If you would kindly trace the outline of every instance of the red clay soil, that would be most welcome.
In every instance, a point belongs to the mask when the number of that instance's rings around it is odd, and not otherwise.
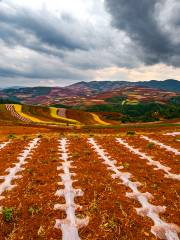
[[[162,143],[166,145],[168,145],[180,151],[180,134],[178,139],[178,136],[170,136],[158,134],[152,134],[150,135],[149,136],[149,137]],[[160,148],[164,150],[166,149]],[[179,138],[179,142],[178,140]]]
[[[161,148],[157,145],[155,144],[154,143],[152,147],[149,147],[149,143],[147,140],[139,138],[141,137],[139,136],[135,136],[131,137],[125,138],[130,145],[134,147],[139,149],[139,150],[147,155],[151,156],[153,160],[154,160],[158,161],[164,165],[169,167],[173,170],[170,171],[173,173],[179,174],[180,166],[180,157],[169,151],[167,151],[163,148]],[[151,138],[151,135],[148,136]]]
[[[133,176],[132,180],[137,181],[143,184],[139,189],[142,193],[147,191],[151,193],[154,197],[154,198],[151,202],[156,205],[166,206],[167,208],[164,214],[160,214],[161,218],[170,223],[175,223],[180,226],[180,220],[179,215],[180,203],[179,199],[180,189],[179,181],[171,179],[165,178],[163,172],[161,171],[154,170],[152,166],[147,165],[145,160],[132,153],[127,149],[123,146],[117,143],[113,137],[103,138],[98,137],[98,143],[100,143],[104,149],[106,149],[112,158],[118,162],[117,166],[123,166],[125,171],[130,172]],[[139,145],[140,147],[140,142]]]
[[[74,110],[68,109],[67,108],[66,113],[67,118],[70,118],[78,121],[81,122],[81,123],[86,125],[97,124],[96,120],[95,122],[91,114],[90,113],[78,110]]]
[[[140,207],[136,201],[129,199],[125,196],[127,189],[124,185],[119,185],[119,180],[112,180],[111,173],[103,163],[101,159],[99,159],[96,153],[92,150],[87,142],[87,138],[77,136],[70,138],[70,147],[73,163],[78,168],[73,170],[77,174],[75,178],[79,181],[73,185],[82,189],[84,193],[83,197],[76,198],[76,202],[82,206],[83,206],[82,212],[76,214],[79,216],[89,216],[90,220],[88,226],[79,230],[81,239],[96,240],[112,240],[116,239],[131,240],[137,240],[141,239],[145,240],[149,239],[153,240],[157,239],[150,233],[151,222],[148,218],[144,218],[136,214],[135,207]]]
[[[11,134],[20,135],[32,134],[49,133],[54,131],[45,127],[40,127],[24,126],[0,126],[0,137],[5,137],[3,136]]]
[[[5,170],[10,167],[12,167],[12,164],[17,162],[17,158],[18,156],[23,150],[28,143],[29,141],[16,140],[12,140],[12,142],[10,143],[5,147],[1,150],[0,151],[0,176],[3,176],[8,174]],[[1,179],[0,181],[2,181]]]
[[[147,240],[156,240],[155,236],[151,234],[150,229],[152,225],[152,221],[148,218],[137,215],[135,208],[141,206],[137,201],[126,197],[126,193],[130,189],[121,184],[119,179],[112,179],[111,175],[112,173],[94,151],[87,142],[87,138],[81,135],[67,136],[70,141],[68,151],[71,156],[72,165],[78,167],[69,169],[77,175],[71,178],[79,180],[73,184],[73,188],[80,188],[84,193],[84,196],[75,198],[75,202],[84,208],[76,210],[76,216],[82,218],[89,216],[90,221],[87,227],[78,230],[82,240]],[[0,216],[0,240],[17,240],[21,239],[28,240],[57,240],[61,239],[61,231],[54,228],[55,219],[65,219],[65,211],[54,211],[54,204],[64,204],[64,198],[55,196],[56,190],[61,188],[57,183],[61,180],[56,166],[61,166],[61,160],[59,159],[57,138],[50,138],[42,138],[39,147],[33,151],[32,158],[27,159],[28,163],[24,165],[25,170],[19,173],[24,177],[13,181],[18,186],[4,194],[5,198],[0,203],[3,207],[13,208],[13,216],[10,222],[6,222],[2,214]],[[124,170],[134,175],[133,181],[140,181],[143,185],[139,188],[142,192],[149,191],[156,198],[151,202],[156,205],[164,205],[168,208],[161,216],[165,221],[175,223],[180,225],[180,219],[178,219],[179,199],[178,193],[179,189],[179,182],[170,179],[166,179],[161,171],[156,171],[150,166],[146,165],[145,161],[122,147],[114,141],[114,137],[94,137],[99,142],[118,163],[117,165],[124,165]],[[0,152],[1,159],[0,160],[2,171],[12,163],[27,143],[16,139],[14,145],[10,144]],[[17,150],[12,148],[17,146]],[[5,155],[5,160],[2,159]]]
[[[32,159],[28,159],[28,162],[25,166],[25,170],[22,172],[23,178],[15,181],[17,187],[6,193],[5,198],[1,203],[4,207],[13,208],[13,219],[8,224],[1,215],[0,222],[1,235],[0,239],[10,239],[17,240],[21,239],[30,240],[40,239],[53,240],[57,240],[61,238],[61,234],[60,230],[54,229],[55,219],[65,217],[63,212],[55,211],[53,208],[56,203],[61,200],[54,196],[58,186],[57,184],[60,177],[58,176],[57,167],[59,163],[57,152],[57,142],[54,138],[50,140],[43,138],[38,148],[33,152]]]

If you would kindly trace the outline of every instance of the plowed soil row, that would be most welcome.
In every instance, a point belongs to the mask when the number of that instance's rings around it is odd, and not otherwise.
[[[23,150],[28,143],[30,141],[26,140],[20,140],[16,139],[12,141],[5,147],[0,151],[0,176],[7,175],[7,173],[5,173],[5,170],[10,167],[12,167],[12,164],[16,162],[17,162],[17,157]],[[0,181],[2,181],[1,179]]]
[[[72,166],[76,166],[76,168],[72,168],[72,172],[77,174],[71,178],[78,181],[73,183],[73,187],[81,189],[84,193],[83,196],[75,198],[75,203],[81,205],[82,209],[76,209],[76,216],[79,218],[89,217],[89,224],[85,227],[79,229],[79,234],[82,240],[115,240],[155,240],[156,238],[151,232],[152,221],[147,217],[143,217],[137,214],[136,209],[142,206],[136,200],[126,197],[126,193],[131,190],[127,187],[122,185],[120,179],[112,179],[112,173],[98,156],[96,152],[90,146],[85,136],[68,136],[67,139],[69,140],[68,151],[71,156]],[[58,138],[42,138],[38,148],[33,152],[32,157],[27,159],[27,164],[24,165],[25,169],[20,174],[24,177],[13,181],[18,186],[10,191],[5,193],[5,198],[0,202],[3,207],[13,208],[13,215],[11,221],[5,221],[4,216],[0,214],[0,240],[17,240],[21,239],[28,240],[58,240],[62,238],[61,231],[54,228],[56,219],[65,219],[66,215],[64,210],[54,210],[54,204],[65,204],[64,198],[55,196],[56,190],[64,187],[57,184],[61,181],[57,167],[61,165],[60,156],[58,152]],[[150,192],[155,198],[149,201],[155,205],[167,206],[166,212],[160,215],[161,219],[169,223],[174,223],[180,226],[180,218],[178,218],[178,211],[180,208],[180,199],[179,195],[180,191],[179,182],[171,179],[165,178],[163,172],[154,170],[152,166],[147,165],[145,160],[132,153],[127,149],[116,142],[114,137],[109,136],[105,138],[99,136],[94,138],[109,154],[111,158],[117,161],[117,166],[123,166],[122,172],[130,172],[133,176],[132,181],[138,181],[143,185],[138,189],[142,192]],[[0,175],[4,175],[4,170],[16,161],[16,157],[26,146],[28,141],[24,141],[16,139],[0,152]],[[150,155],[156,156],[156,151],[148,148],[146,152],[147,144],[143,139],[141,144],[139,137],[135,136],[123,138],[130,144],[138,148],[141,147],[142,151]],[[164,158],[168,154],[160,149],[156,160],[166,164],[174,170],[171,157],[164,160]]]
[[[22,174],[23,178],[15,181],[17,187],[12,190],[5,195],[5,198],[2,202],[3,207],[13,208],[13,217],[12,221],[8,223],[1,217],[1,222],[0,226],[1,232],[1,239],[17,239],[15,240],[23,239],[27,240],[42,239],[60,239],[61,234],[59,230],[54,229],[55,219],[58,218],[64,218],[64,212],[57,212],[53,210],[54,204],[58,201],[54,194],[57,189],[57,183],[59,180],[56,169],[58,164],[57,145],[57,141],[53,139],[50,140],[43,138],[39,146],[35,151],[32,157],[25,166],[25,169]]]
[[[82,239],[89,239],[97,240],[102,239],[106,240],[121,239],[125,240],[140,239],[156,239],[149,231],[151,224],[150,220],[137,215],[136,212],[135,207],[140,207],[139,203],[134,200],[128,199],[125,195],[128,190],[125,186],[119,184],[119,180],[113,180],[111,176],[112,172],[108,171],[107,167],[103,164],[102,160],[98,158],[97,154],[90,147],[87,142],[87,138],[80,138],[76,137],[70,139],[70,147],[73,160],[78,169],[73,170],[77,173],[76,179],[78,177],[80,180],[76,186],[81,188],[84,192],[84,196],[78,199],[77,198],[77,203],[85,207],[84,208],[82,214],[89,217],[89,223],[87,227],[80,230],[80,235]]]
[[[139,150],[143,152],[147,155],[152,157],[154,161],[155,160],[158,161],[164,165],[169,167],[172,169],[171,172],[178,174],[180,173],[180,156],[175,155],[173,152],[167,151],[163,148],[159,148],[161,147],[153,143],[151,146],[151,143],[144,139],[140,138],[140,136],[134,136],[132,137],[126,137],[125,140],[132,146],[139,149]],[[154,137],[153,139],[155,139]]]
[[[180,143],[178,140],[177,142],[178,136],[170,136],[159,134],[152,134],[150,135],[149,136],[149,137],[160,142],[164,144],[172,147],[178,150],[179,148],[180,150]]]
[[[108,138],[103,139],[99,138],[98,140],[101,144],[114,159],[117,160],[119,166],[123,166],[125,171],[129,172],[134,176],[133,180],[138,181],[143,184],[139,189],[143,192],[149,192],[155,197],[151,202],[155,205],[159,205],[168,207],[165,213],[160,215],[165,221],[170,222],[176,223],[178,225],[180,225],[180,220],[177,214],[178,210],[180,207],[179,197],[180,189],[179,181],[170,179],[164,177],[164,173],[160,171],[155,171],[153,166],[147,165],[145,160],[132,153],[127,149],[116,142],[114,138]]]

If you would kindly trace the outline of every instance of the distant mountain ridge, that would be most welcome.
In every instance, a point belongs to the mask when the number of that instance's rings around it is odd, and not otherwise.
[[[172,79],[166,79],[168,80],[160,81],[154,80],[146,81],[140,82],[142,81],[137,82],[121,81],[102,81],[80,82],[73,84],[65,88],[74,89],[79,87],[80,88],[88,88],[94,91],[99,91],[97,92],[104,91],[108,91],[113,90],[119,88],[139,86],[137,87],[147,87],[159,89],[168,91],[172,91],[179,92],[180,90],[180,81]]]
[[[61,104],[71,106],[85,104],[94,104],[103,103],[103,96],[117,96],[117,94],[122,95],[125,93],[128,95],[132,95],[131,98],[133,98],[133,94],[141,96],[145,93],[144,100],[147,94],[149,100],[152,92],[153,99],[158,99],[159,95],[161,100],[165,97],[166,100],[175,95],[179,95],[180,91],[180,81],[172,79],[169,79],[164,81],[158,81],[154,80],[141,82],[115,81],[98,81],[84,82],[80,82],[64,87],[19,87],[3,89],[0,89],[0,98],[5,99],[10,99],[10,100],[28,104],[41,105]]]

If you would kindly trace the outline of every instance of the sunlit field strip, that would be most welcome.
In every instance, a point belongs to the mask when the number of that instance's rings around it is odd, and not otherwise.
[[[54,108],[53,107],[49,108],[50,110],[51,117],[52,117],[56,119],[68,122],[72,124],[76,124],[76,125],[81,123],[77,121],[76,120],[63,117],[59,116],[58,113],[58,108]]]
[[[22,105],[17,104],[13,104],[14,108],[18,115],[19,114],[22,118],[27,119],[32,122],[37,123],[45,124],[62,125],[66,125],[65,123],[55,122],[47,121],[43,121],[35,117],[33,117],[27,114],[22,112]]]
[[[108,123],[100,119],[98,115],[94,113],[91,113],[91,114],[93,118],[98,124],[105,125],[110,125],[110,123]]]

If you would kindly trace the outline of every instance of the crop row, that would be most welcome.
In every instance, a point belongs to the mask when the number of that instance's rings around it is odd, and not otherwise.
[[[93,124],[105,125],[109,125],[110,124],[106,122],[101,119],[100,118],[97,114],[93,113],[89,113],[80,111],[81,112],[74,110],[67,110],[63,108],[46,107],[34,106],[30,106],[14,104],[6,104],[6,110],[9,111],[14,118],[27,123],[51,124],[72,125]]]
[[[173,167],[179,157],[172,149],[168,149],[169,158],[167,162],[163,160],[167,155],[167,151],[158,145],[144,147],[140,151],[134,144],[134,140],[146,142],[146,140],[141,137],[126,137],[114,139],[114,137],[100,138],[72,137],[57,139],[36,138],[30,141],[20,144],[19,140],[12,140],[1,144],[2,148],[0,153],[1,161],[8,162],[0,168],[1,175],[0,190],[2,211],[1,228],[1,238],[5,239],[13,235],[13,239],[35,239],[39,237],[46,239],[79,239],[157,239],[178,240],[179,224],[178,214],[179,200],[178,196],[179,176]],[[7,210],[12,210],[12,219],[6,216]],[[151,156],[147,156],[147,149],[151,151]],[[15,141],[18,151],[13,150]],[[157,150],[159,161],[156,156]],[[165,188],[168,183],[169,189]],[[10,153],[13,155],[11,159]]]

